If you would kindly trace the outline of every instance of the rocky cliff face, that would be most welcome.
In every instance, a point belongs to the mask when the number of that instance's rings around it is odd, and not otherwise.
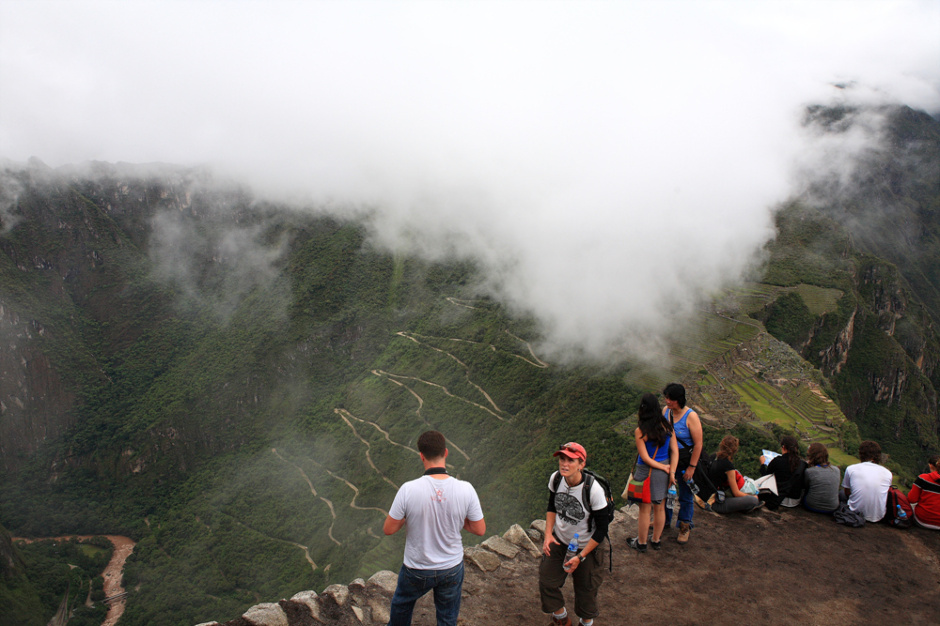
[[[24,567],[24,563],[18,554],[17,554],[13,545],[11,536],[3,526],[0,526],[0,578],[5,579],[12,578],[23,572]]]
[[[940,417],[937,410],[940,385],[940,272],[940,122],[921,112],[889,107],[872,112],[883,120],[878,140],[858,159],[851,183],[834,191],[818,188],[805,199],[806,207],[789,209],[778,222],[784,234],[778,239],[778,256],[787,268],[779,279],[837,288],[845,293],[838,310],[821,315],[807,332],[802,354],[832,379],[842,411],[859,425],[862,437],[879,440],[892,454],[906,456],[909,463],[920,465],[926,452],[940,447]],[[848,128],[858,112],[850,109],[818,110],[810,116],[823,132],[838,132],[827,125],[833,120]],[[795,240],[803,250],[825,251],[825,256],[796,259],[789,245]]]
[[[4,344],[0,355],[0,461],[8,470],[16,467],[21,459],[35,453],[43,443],[59,439],[76,421],[76,393],[67,387],[44,349],[45,342],[40,340],[53,341],[39,321],[22,317],[0,298],[0,340]]]
[[[840,373],[847,361],[849,350],[853,344],[855,319],[858,310],[853,310],[846,324],[838,333],[834,341],[818,352],[819,361],[821,370],[827,377]],[[813,337],[814,333],[812,330],[806,344],[808,345]],[[817,323],[817,327],[821,325],[822,320]]]
[[[215,189],[201,171],[161,166],[136,166],[93,163],[54,171],[34,159],[27,167],[9,166],[0,172],[0,198],[4,199],[0,238],[0,405],[0,468],[15,472],[44,444],[56,441],[96,411],[105,400],[141,391],[128,386],[142,383],[140,369],[159,369],[159,358],[167,358],[187,338],[167,335],[164,324],[180,326],[177,294],[161,274],[161,264],[174,259],[173,239],[154,240],[155,224],[164,216],[184,216],[177,219],[207,219],[216,225],[236,223],[245,215],[233,206],[247,202],[237,188]],[[192,453],[210,453],[203,437],[181,438],[179,428],[157,427],[150,434],[151,443],[141,440],[125,448],[133,458],[111,467],[121,473],[139,471],[164,448],[180,449],[180,443],[197,445],[177,460],[183,466]],[[115,377],[115,366],[126,371],[136,343],[145,335],[163,343],[155,363],[137,363],[138,372],[126,372],[136,382]],[[77,446],[56,461],[57,465],[87,463],[88,446]],[[204,250],[203,268],[226,263],[218,247]]]

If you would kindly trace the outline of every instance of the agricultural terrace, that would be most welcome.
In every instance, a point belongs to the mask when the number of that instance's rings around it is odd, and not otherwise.
[[[676,331],[671,344],[662,356],[669,365],[660,367],[636,367],[626,374],[627,383],[656,391],[673,379],[683,381],[689,394],[689,404],[695,406],[706,423],[725,428],[744,422],[760,422],[777,424],[796,433],[805,444],[820,442],[827,446],[841,462],[852,462],[853,458],[837,450],[840,446],[839,427],[846,419],[837,406],[823,391],[823,379],[820,373],[791,348],[765,332],[761,323],[746,314],[762,308],[784,293],[797,292],[814,315],[834,310],[842,291],[803,284],[787,287],[755,283],[749,283],[739,288],[726,290],[717,296],[709,310],[702,310],[690,324]]]

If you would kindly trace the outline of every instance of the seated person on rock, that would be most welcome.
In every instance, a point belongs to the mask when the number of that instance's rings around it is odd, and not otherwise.
[[[806,468],[806,462],[800,457],[798,441],[792,436],[786,436],[781,439],[781,455],[774,458],[767,464],[765,456],[761,455],[760,460],[760,469],[761,475],[774,474],[777,487],[777,494],[767,491],[761,493],[759,497],[771,510],[775,510],[780,506],[791,508],[798,506],[802,497],[803,483],[803,475]]]
[[[917,477],[908,495],[908,499],[914,510],[914,521],[921,527],[931,529],[940,530],[940,455],[933,455],[928,460],[928,467],[930,471]]]
[[[803,500],[803,505],[807,510],[819,513],[830,514],[838,508],[840,501],[839,492],[841,475],[838,467],[830,463],[827,449],[822,443],[811,443],[808,449],[807,467],[804,473],[803,482],[805,493]]]
[[[736,470],[733,464],[733,459],[739,447],[739,438],[727,434],[720,443],[716,458],[711,464],[708,476],[715,488],[723,491],[725,495],[722,502],[720,498],[711,505],[713,511],[724,514],[735,512],[749,512],[763,505],[757,496],[747,494],[741,491],[738,485]]]
[[[885,514],[887,493],[892,483],[892,473],[886,468],[880,465],[881,451],[880,445],[873,441],[862,441],[859,447],[859,453],[860,463],[851,465],[846,468],[842,484],[850,509],[862,514],[866,521],[874,523],[881,521]]]

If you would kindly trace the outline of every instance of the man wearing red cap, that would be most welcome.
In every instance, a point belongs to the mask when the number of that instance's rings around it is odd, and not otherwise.
[[[605,561],[603,551],[595,549],[606,537],[610,520],[606,512],[607,503],[603,487],[583,470],[586,463],[586,451],[579,443],[570,442],[561,446],[553,455],[558,458],[559,468],[550,478],[545,537],[543,544],[543,556],[539,571],[539,583],[542,611],[552,614],[553,624],[560,626],[573,626],[564,604],[562,589],[568,574],[572,575],[575,597],[574,611],[583,626],[592,626],[598,613],[597,594],[603,579]],[[566,550],[577,533],[578,553],[566,561]]]

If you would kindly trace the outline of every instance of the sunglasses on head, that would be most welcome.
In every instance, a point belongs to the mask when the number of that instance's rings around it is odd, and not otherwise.
[[[559,451],[566,451],[576,455],[580,457],[581,451],[573,447],[572,447],[570,443],[566,443],[559,446]]]

